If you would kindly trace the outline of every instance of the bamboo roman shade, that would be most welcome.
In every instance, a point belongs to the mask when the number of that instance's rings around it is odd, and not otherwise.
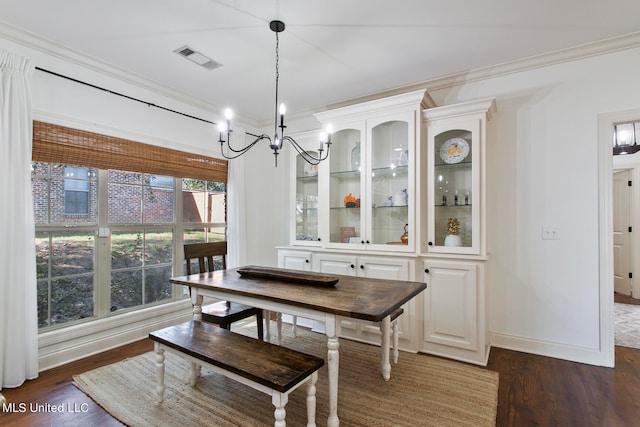
[[[103,169],[109,169],[169,176],[180,178],[189,178],[223,182],[227,182],[228,161],[114,137],[42,122],[33,121],[33,145],[32,160],[92,167]]]

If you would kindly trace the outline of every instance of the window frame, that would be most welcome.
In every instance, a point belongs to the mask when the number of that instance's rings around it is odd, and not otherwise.
[[[184,264],[182,247],[185,229],[195,224],[183,224],[182,219],[182,178],[199,179],[225,183],[225,211],[224,234],[226,240],[226,186],[228,182],[228,162],[224,160],[108,136],[34,120],[33,147],[32,161],[97,169],[96,186],[96,222],[78,224],[50,223],[36,225],[36,233],[40,231],[54,232],[58,230],[90,230],[94,235],[94,260],[104,260],[94,263],[94,313],[92,317],[68,321],[60,324],[40,327],[39,333],[46,333],[78,324],[112,317],[178,301],[188,298],[188,292],[184,286],[172,285],[172,298],[126,308],[114,312],[110,312],[111,272],[110,264],[111,254],[111,232],[122,229],[142,229],[150,231],[173,230],[172,246],[171,276],[183,275]],[[174,177],[173,194],[173,219],[172,223],[152,224],[108,224],[108,182],[107,175],[110,169]],[[93,187],[89,186],[89,209],[91,217],[91,194]],[[78,217],[84,214],[64,214],[69,217]],[[197,224],[202,228],[208,224]]]

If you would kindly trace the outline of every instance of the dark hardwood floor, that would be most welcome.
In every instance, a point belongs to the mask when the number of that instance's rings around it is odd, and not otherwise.
[[[635,305],[640,305],[640,299],[634,298],[633,297],[624,295],[614,292],[614,301],[615,303],[619,303]]]
[[[578,426],[583,427],[596,426],[617,427],[640,426],[640,350],[616,346],[616,369],[598,367],[496,348],[492,349],[487,369],[499,372],[500,380],[498,403],[497,426]],[[40,373],[39,379],[29,381],[19,388],[1,390],[9,402],[31,404],[65,405],[65,412],[5,413],[0,414],[0,426],[117,426],[121,425],[72,384],[73,375],[152,350],[152,342],[146,339],[126,346]]]

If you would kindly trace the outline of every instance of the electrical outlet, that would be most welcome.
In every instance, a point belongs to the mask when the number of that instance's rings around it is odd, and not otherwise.
[[[559,234],[559,227],[556,225],[543,225],[542,230],[542,239],[545,240],[556,240],[560,239]]]

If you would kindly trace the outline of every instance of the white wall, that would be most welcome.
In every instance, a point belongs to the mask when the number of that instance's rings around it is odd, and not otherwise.
[[[488,233],[491,256],[487,284],[490,294],[488,311],[492,344],[505,347],[577,360],[588,360],[587,352],[598,350],[600,345],[599,321],[598,174],[598,114],[635,109],[640,106],[640,80],[636,77],[640,64],[640,47],[608,54],[472,82],[429,92],[437,104],[442,105],[487,97],[496,97],[498,112],[494,117],[495,135],[488,148]],[[39,115],[80,123],[86,128],[142,141],[215,156],[211,126],[36,72],[34,76],[34,105]],[[246,229],[251,245],[247,248],[248,262],[253,264],[276,265],[275,245],[287,245],[288,151],[280,157],[277,170],[273,165],[273,157],[266,147],[253,150],[246,159]],[[159,94],[150,87],[121,82],[115,75],[102,74],[32,48],[12,42],[0,37],[0,47],[31,57],[38,65],[168,107],[206,118],[213,113],[207,107],[173,99],[168,93]],[[558,225],[560,240],[541,240],[543,224]]]
[[[609,54],[517,73],[431,93],[439,105],[495,95],[498,112],[494,119],[496,137],[489,145],[487,165],[488,197],[487,222],[491,256],[487,284],[490,294],[488,311],[491,340],[494,345],[571,359],[588,360],[590,352],[600,350],[598,195],[598,114],[640,107],[640,82],[635,71],[640,67],[640,47]],[[560,240],[542,240],[542,227],[545,223],[559,226]]]

